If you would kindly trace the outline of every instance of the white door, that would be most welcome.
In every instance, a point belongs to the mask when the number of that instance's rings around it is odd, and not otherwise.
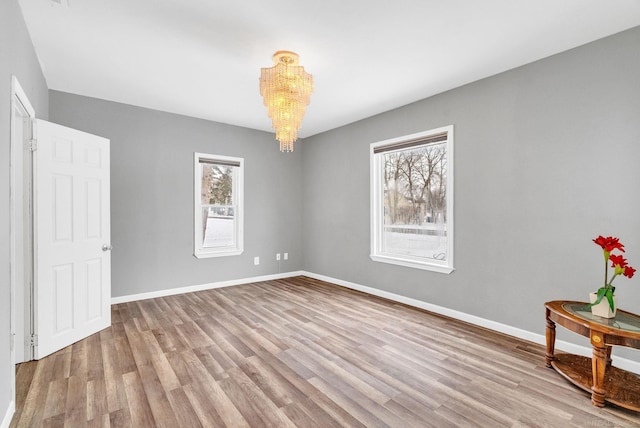
[[[34,134],[36,149],[34,153],[34,236],[35,246],[34,323],[35,339],[34,358],[39,359],[103,329],[110,326],[111,263],[110,254],[110,163],[109,140],[38,119],[35,123]]]

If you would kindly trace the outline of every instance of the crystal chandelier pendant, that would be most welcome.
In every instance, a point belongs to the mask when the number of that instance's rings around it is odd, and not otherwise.
[[[310,101],[310,96],[313,91],[313,79],[311,74],[305,72],[304,67],[299,65],[299,57],[296,53],[288,51],[278,51],[273,56],[274,66],[270,68],[261,68],[260,92],[264,100],[264,104],[267,108],[268,114],[272,121],[272,126],[276,132],[276,138],[280,143],[280,150],[284,152],[291,152],[299,130],[306,108]]]

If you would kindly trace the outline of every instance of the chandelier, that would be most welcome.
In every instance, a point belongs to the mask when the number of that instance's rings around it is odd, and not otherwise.
[[[293,152],[293,144],[296,140],[306,108],[310,101],[310,96],[313,89],[313,76],[304,71],[304,67],[299,65],[299,57],[296,53],[288,51],[277,51],[273,56],[274,66],[270,68],[261,68],[260,91],[272,122],[272,126],[276,132],[276,138],[280,143],[280,152]]]

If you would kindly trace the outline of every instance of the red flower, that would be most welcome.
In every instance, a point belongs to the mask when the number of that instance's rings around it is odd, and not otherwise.
[[[624,272],[623,275],[629,278],[632,278],[634,274],[636,271],[637,270],[633,268],[630,266],[625,266]]]
[[[609,253],[615,249],[617,249],[622,252],[624,252],[624,245],[619,242],[619,238],[615,238],[610,236],[608,237],[598,236],[598,238],[594,239],[593,242],[600,246],[605,252]]]
[[[627,260],[622,257],[623,256],[617,255],[610,255],[610,260],[612,263],[611,267],[615,269],[614,272],[614,276],[612,279],[616,276],[624,273],[627,266]]]
[[[612,255],[610,256],[610,260],[612,263],[612,267],[615,268],[623,268],[627,266],[627,261],[623,256],[619,255]]]

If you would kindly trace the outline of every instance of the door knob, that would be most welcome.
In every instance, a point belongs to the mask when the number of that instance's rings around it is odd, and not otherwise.
[[[102,249],[102,250],[106,252],[107,251],[108,251],[112,250],[112,246],[108,244],[103,244]]]

